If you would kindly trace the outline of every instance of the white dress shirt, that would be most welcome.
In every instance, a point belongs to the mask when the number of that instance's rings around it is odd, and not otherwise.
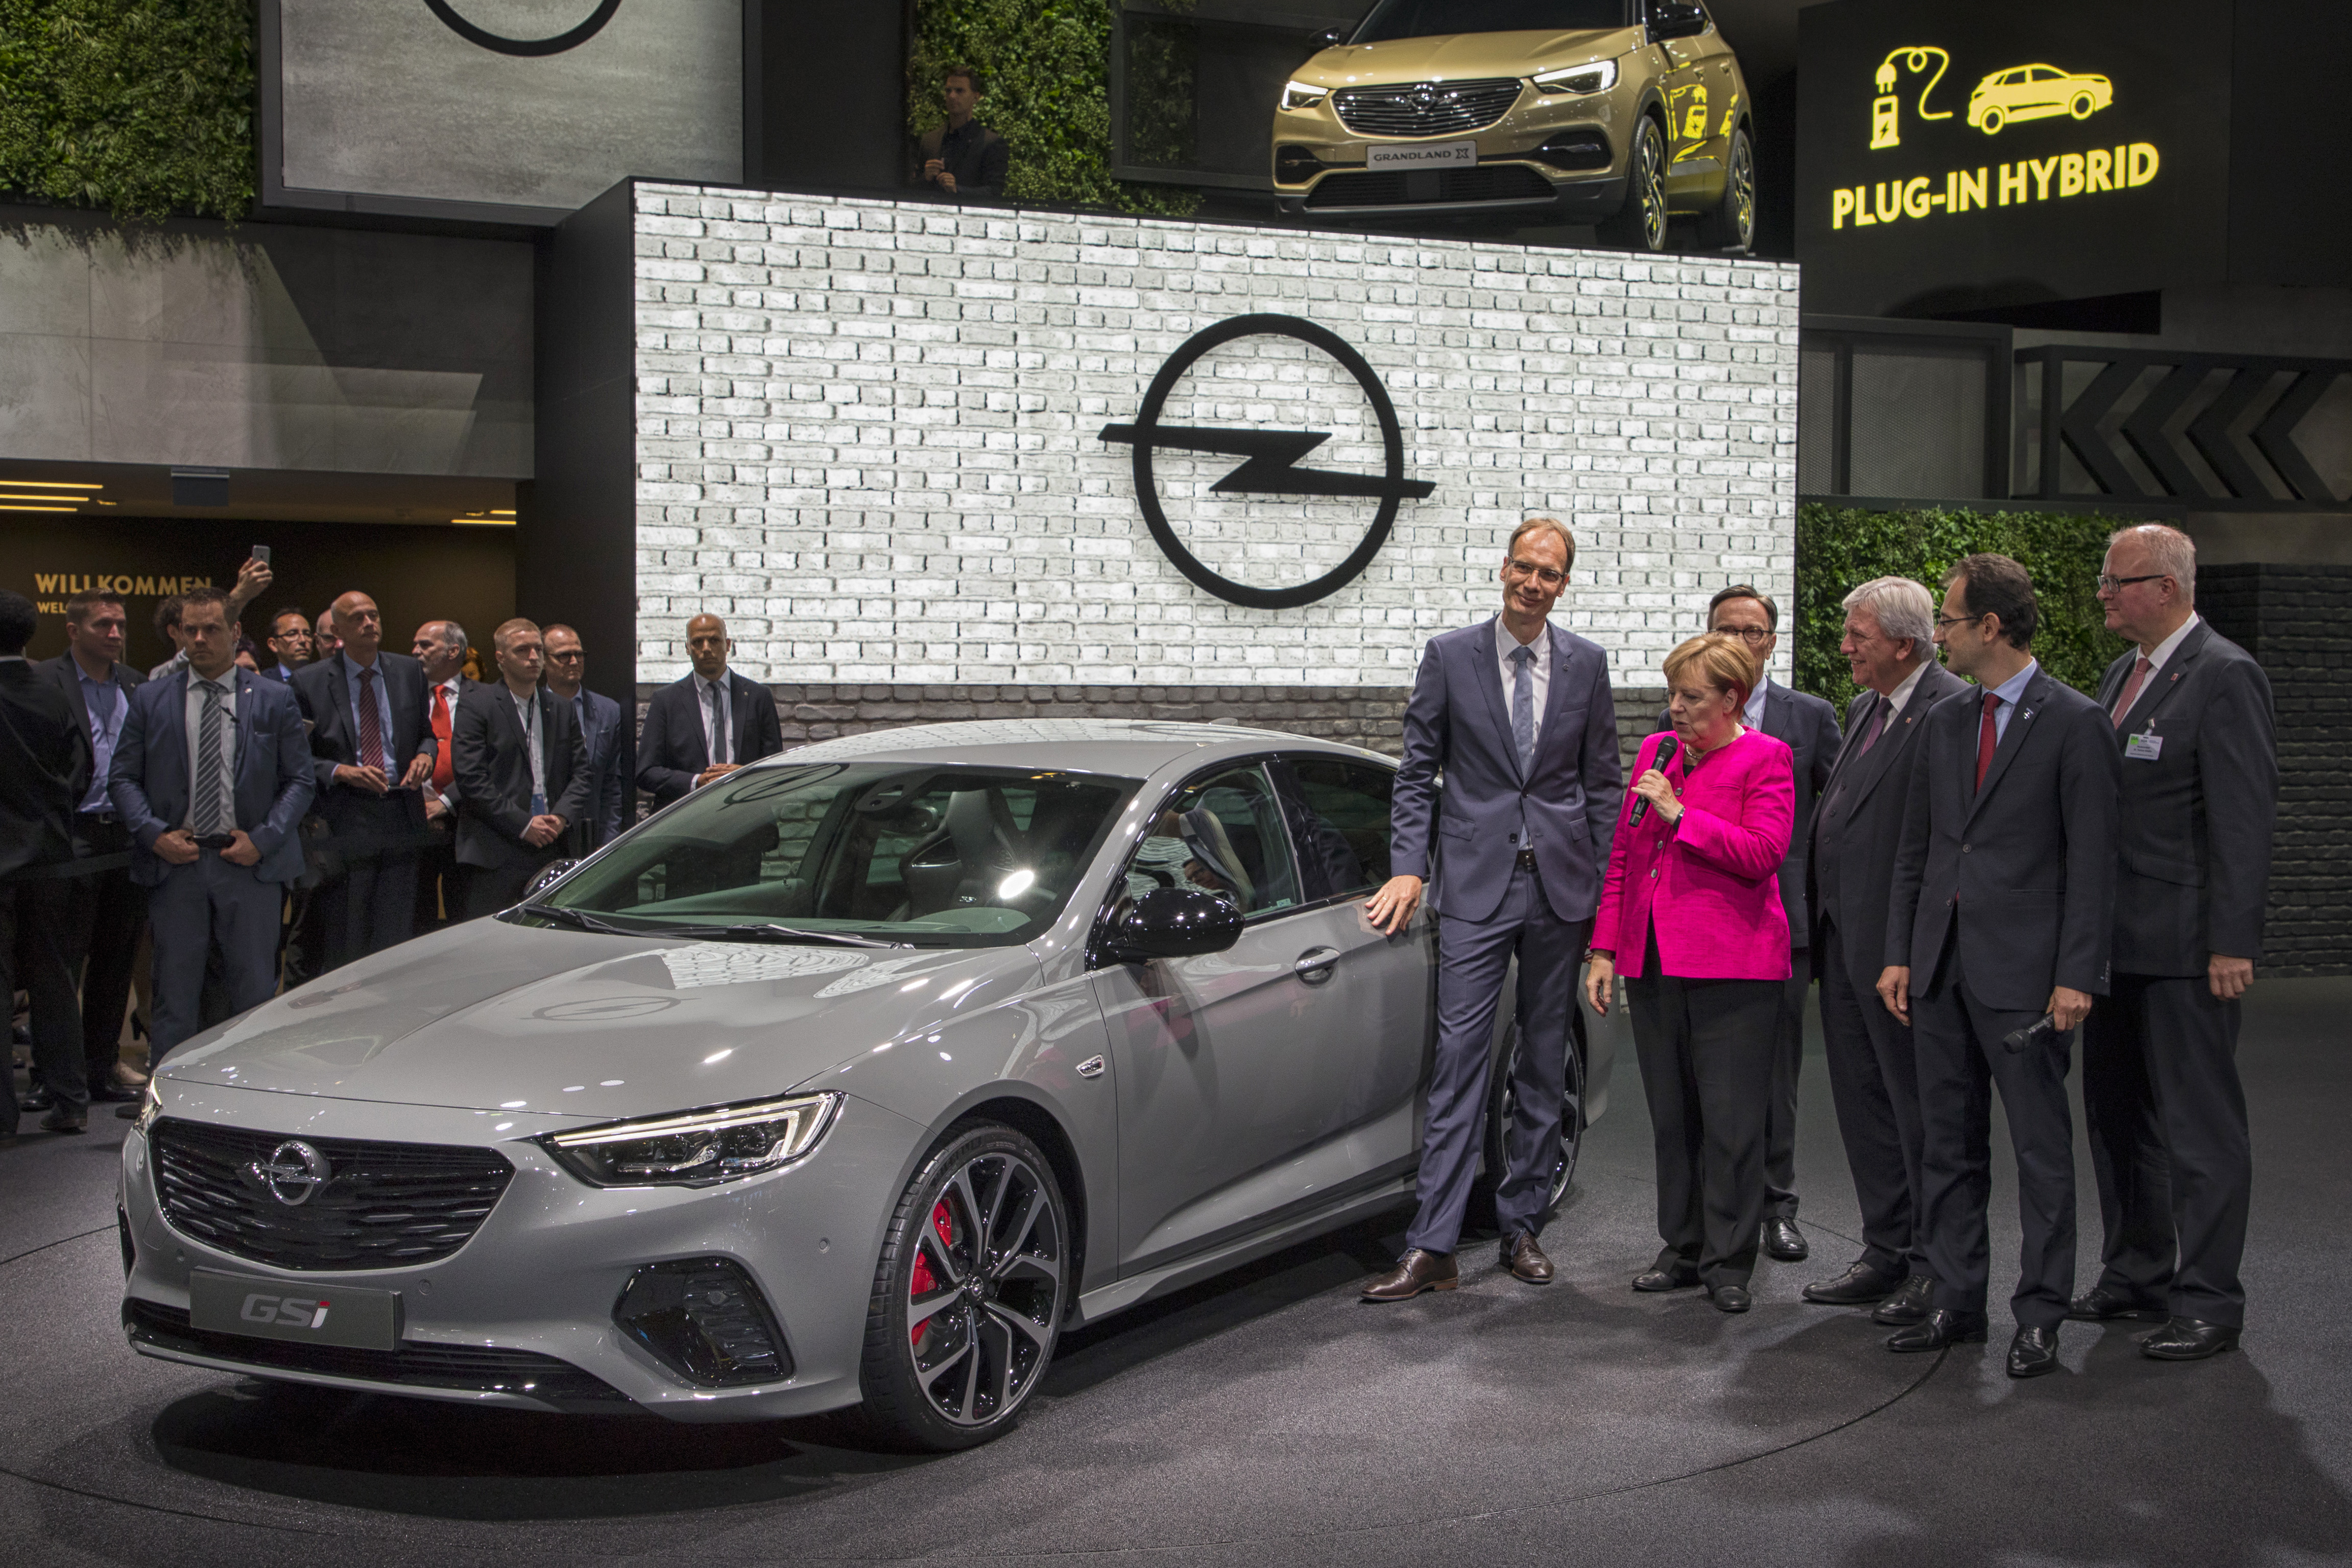
[[[2177,651],[2190,631],[2200,623],[2200,618],[2193,612],[2182,624],[2145,655],[2149,660],[2150,669],[2148,679],[2152,681],[2156,673],[2159,672]]]
[[[1495,619],[1496,654],[1501,677],[1506,723],[1509,724],[1517,666],[1511,654],[1523,644],[1531,650],[1533,729],[1535,742],[1538,745],[1551,677],[1550,634],[1548,622],[1529,643],[1522,644],[1514,636],[1500,614]]]
[[[1768,695],[1771,684],[1769,675],[1754,686],[1743,709],[1743,722],[1747,728],[1762,730]]]
[[[1935,662],[1932,656],[1922,661],[1886,697],[1889,722],[1900,715],[1916,691],[1930,664]]]
[[[184,715],[188,751],[189,803],[182,826],[196,831],[199,819],[198,791],[202,779],[202,723],[205,704],[215,694],[191,666],[187,671]],[[234,801],[237,748],[236,667],[218,677],[219,694],[216,700],[224,714],[222,758],[224,788],[229,800],[224,817],[231,829],[236,828]]]

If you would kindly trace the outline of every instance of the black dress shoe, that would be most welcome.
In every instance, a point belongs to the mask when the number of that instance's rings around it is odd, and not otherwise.
[[[2237,1347],[2241,1331],[2236,1327],[2178,1316],[2170,1318],[2162,1328],[2137,1339],[2143,1355],[2165,1361],[2199,1361]]]
[[[2103,1284],[2074,1298],[2066,1315],[2071,1321],[2101,1322],[2122,1318],[2141,1318],[2160,1315],[2165,1312],[2162,1304],[2149,1304],[2136,1300],[2127,1294]]]
[[[59,1134],[80,1134],[87,1131],[87,1113],[81,1110],[63,1105],[54,1105],[38,1124],[42,1130]]]
[[[142,1103],[135,1102],[131,1103],[119,1104],[113,1113],[118,1119],[135,1121],[141,1113]]]
[[[1887,1350],[1897,1353],[1939,1352],[1955,1344],[1986,1342],[1989,1325],[1984,1314],[1937,1308],[1922,1322],[1900,1329],[1885,1341]]]
[[[36,1083],[19,1099],[20,1110],[27,1113],[48,1111],[55,1103],[53,1094],[45,1084]]]
[[[1710,1289],[1709,1295],[1712,1302],[1718,1311],[1727,1313],[1742,1313],[1749,1311],[1752,1305],[1752,1296],[1745,1285],[1725,1284]]]
[[[1915,1274],[1906,1278],[1897,1291],[1879,1305],[1872,1313],[1873,1322],[1888,1326],[1902,1326],[1924,1322],[1933,1310],[1936,1283],[1931,1276]]]
[[[1701,1282],[1696,1271],[1660,1267],[1652,1269],[1635,1277],[1632,1283],[1634,1291],[1647,1292],[1661,1292],[1695,1288]]]
[[[1873,1303],[1882,1301],[1897,1290],[1904,1281],[1865,1262],[1857,1261],[1838,1278],[1829,1281],[1818,1281],[1802,1287],[1801,1297],[1808,1302],[1845,1306]]]
[[[142,1097],[141,1092],[108,1081],[90,1090],[89,1099],[92,1103],[137,1103]]]
[[[1803,1261],[1810,1254],[1809,1245],[1792,1220],[1785,1217],[1775,1217],[1765,1219],[1761,1230],[1761,1249],[1769,1257],[1781,1261]]]
[[[2057,1371],[2059,1364],[2057,1353],[2058,1331],[2056,1327],[2032,1327],[2021,1326],[2014,1335],[2007,1357],[2006,1370],[2009,1377],[2020,1379],[2040,1376]]]
[[[1551,1283],[1555,1276],[1554,1266],[1539,1247],[1535,1237],[1529,1233],[1522,1232],[1505,1239],[1501,1246],[1501,1260],[1515,1277],[1524,1282],[1541,1285]]]
[[[1369,1281],[1360,1294],[1367,1301],[1393,1301],[1409,1300],[1427,1291],[1451,1291],[1458,1286],[1458,1269],[1454,1255],[1436,1253],[1415,1248],[1408,1249],[1393,1270]]]

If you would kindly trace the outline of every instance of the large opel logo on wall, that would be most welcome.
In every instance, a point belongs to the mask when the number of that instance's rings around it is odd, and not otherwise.
[[[583,22],[562,33],[537,39],[516,39],[493,33],[460,15],[451,0],[424,0],[430,11],[454,33],[483,48],[516,57],[542,57],[568,51],[593,38],[609,21],[619,7],[620,0],[597,0],[593,11]]]
[[[1405,477],[1403,441],[1397,414],[1381,380],[1362,356],[1333,332],[1304,319],[1278,314],[1250,314],[1225,320],[1197,333],[1176,350],[1153,378],[1134,423],[1104,426],[1100,440],[1132,444],[1136,495],[1153,539],[1182,574],[1200,588],[1232,603],[1260,609],[1294,609],[1328,597],[1361,573],[1383,547],[1403,498],[1426,498],[1435,485]],[[1379,475],[1298,467],[1299,461],[1331,436],[1328,431],[1162,424],[1160,416],[1181,377],[1206,354],[1223,345],[1251,337],[1282,337],[1301,341],[1334,360],[1359,385],[1379,425],[1384,463]],[[1229,455],[1246,459],[1209,488],[1215,495],[1362,497],[1368,504],[1363,535],[1339,567],[1296,587],[1267,588],[1234,581],[1199,559],[1170,523],[1154,470],[1154,453],[1161,449]]]

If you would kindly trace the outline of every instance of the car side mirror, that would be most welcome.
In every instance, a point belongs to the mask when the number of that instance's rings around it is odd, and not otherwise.
[[[533,878],[527,888],[524,902],[535,900],[541,893],[580,863],[577,859],[560,859],[551,862]]]
[[[1237,943],[1244,924],[1240,911],[1224,900],[1195,888],[1157,888],[1129,901],[1114,918],[1103,946],[1120,961],[1191,956],[1229,950]]]
[[[1654,41],[1695,37],[1705,32],[1708,25],[1707,16],[1701,5],[1678,0],[1649,0],[1647,10],[1648,32]]]
[[[1333,27],[1316,34],[1309,41],[1313,47],[1319,50],[1340,47],[1348,41],[1348,29]]]

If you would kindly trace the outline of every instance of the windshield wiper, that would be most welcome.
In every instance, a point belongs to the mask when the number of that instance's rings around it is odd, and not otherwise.
[[[816,931],[766,923],[720,925],[677,925],[654,928],[643,934],[700,939],[761,942],[805,942],[871,948],[898,948],[914,946],[909,943],[887,941],[840,932]]]
[[[518,913],[534,915],[599,934],[641,936],[646,933],[628,929],[599,919],[577,910],[541,904],[526,904],[520,906]]]

